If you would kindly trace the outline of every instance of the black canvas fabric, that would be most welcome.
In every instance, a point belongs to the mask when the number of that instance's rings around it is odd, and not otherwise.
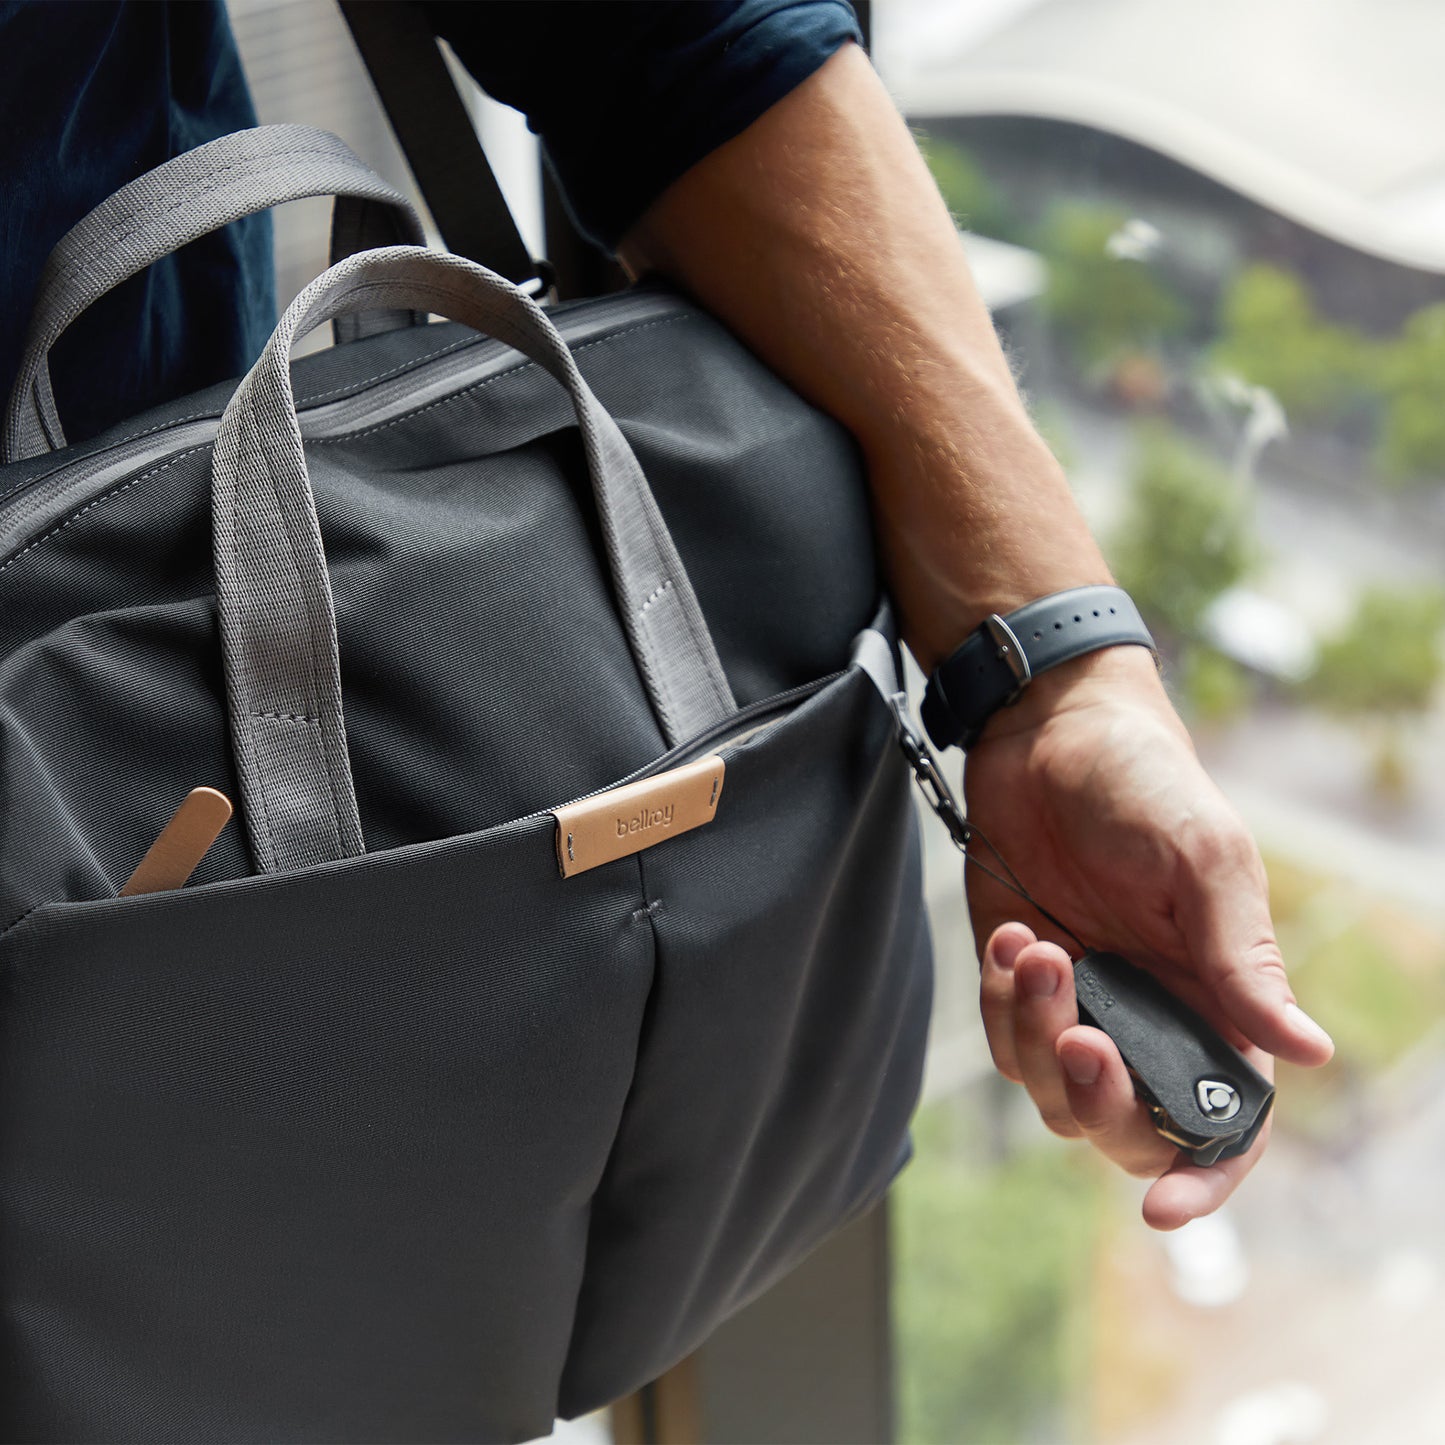
[[[714,823],[573,879],[558,876],[549,808],[619,780],[667,752],[616,610],[572,414],[556,383],[500,345],[446,323],[385,333],[294,363],[293,374],[336,607],[348,740],[367,854],[285,873],[257,875],[236,819],[185,890],[141,899],[113,895],[188,789],[204,783],[236,793],[212,578],[209,455],[229,386],[176,402],[91,443],[0,470],[0,1430],[6,1440],[523,1440],[652,1378],[884,1190],[905,1156],[927,1022],[930,963],[909,784],[878,689],[847,658],[860,628],[884,626],[861,463],[846,433],[786,388],[709,316],[663,291],[646,289],[555,314],[586,379],[634,448],[686,566],[739,705],[777,703],[763,732],[721,746],[728,778]]]

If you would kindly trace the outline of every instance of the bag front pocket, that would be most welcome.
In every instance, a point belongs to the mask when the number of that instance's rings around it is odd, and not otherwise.
[[[594,1203],[587,1268],[561,1397],[564,1414],[582,1413],[654,1378],[884,1191],[906,1156],[908,1125],[919,1089],[931,994],[931,952],[921,904],[920,858],[910,776],[897,746],[893,719],[870,678],[855,667],[751,739],[719,749],[727,771],[715,821],[638,856],[657,944],[656,974],[634,1080],[613,1155]]]
[[[557,875],[549,818],[535,818],[478,835],[278,875],[137,898],[42,906],[9,932],[0,953],[0,1271],[5,1293],[1,1427],[7,1440],[476,1440],[526,1438],[549,1430],[585,1255],[590,1201],[612,1145],[633,1068],[655,951],[635,868],[609,867],[565,883]]]

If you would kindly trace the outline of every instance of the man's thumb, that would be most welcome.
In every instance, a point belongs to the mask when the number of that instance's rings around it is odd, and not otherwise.
[[[1229,815],[1204,827],[1194,828],[1181,840],[1178,921],[1202,984],[1216,999],[1227,1017],[1254,1043],[1269,1053],[1302,1066],[1318,1066],[1330,1060],[1334,1046],[1327,1033],[1296,1004],[1268,907],[1267,880],[1259,853],[1243,824]]]

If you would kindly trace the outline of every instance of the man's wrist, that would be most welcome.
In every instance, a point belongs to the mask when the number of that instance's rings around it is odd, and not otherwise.
[[[978,741],[985,742],[1035,730],[1046,722],[1074,710],[1129,698],[1145,702],[1152,711],[1160,711],[1178,720],[1162,684],[1159,669],[1152,655],[1144,647],[1120,645],[1082,655],[1037,676],[1012,706],[999,709],[987,722]]]
[[[1130,596],[1117,586],[1109,584],[1069,588],[1034,599],[1006,614],[993,613],[931,672],[923,703],[923,723],[936,746],[972,747],[996,714],[1020,701],[1051,672],[1085,657],[1122,648],[1154,658],[1154,643]]]

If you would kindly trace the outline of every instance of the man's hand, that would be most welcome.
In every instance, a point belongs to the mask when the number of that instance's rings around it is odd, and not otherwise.
[[[1248,832],[1198,763],[1192,746],[1143,649],[1120,647],[1080,659],[1036,680],[1015,708],[999,713],[968,757],[964,784],[969,818],[1012,866],[1029,892],[1091,946],[1115,951],[1149,970],[1212,1023],[1267,1076],[1274,1055],[1308,1067],[1326,1062],[1333,1051],[1328,1037],[1296,1006],[1271,924],[1263,865]],[[1268,1125],[1249,1154],[1201,1169],[1156,1134],[1112,1041],[1101,1031],[1079,1025],[1069,956],[1048,923],[977,868],[967,869],[968,895],[981,962],[981,1006],[992,1057],[1001,1074],[1025,1086],[1050,1129],[1065,1137],[1083,1137],[1132,1175],[1157,1178],[1144,1201],[1144,1218],[1155,1228],[1171,1229],[1218,1207],[1254,1165],[1267,1139]]]

